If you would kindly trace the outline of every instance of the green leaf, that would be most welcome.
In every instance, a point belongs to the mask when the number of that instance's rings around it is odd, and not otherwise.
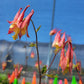
[[[47,66],[45,64],[42,68],[42,69],[41,73],[44,74],[46,72],[47,68]]]
[[[37,33],[41,27],[41,24],[36,30]]]
[[[30,43],[29,47],[36,47],[36,43]]]

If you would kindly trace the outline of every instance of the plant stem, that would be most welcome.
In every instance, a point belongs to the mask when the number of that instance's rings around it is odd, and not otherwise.
[[[55,54],[52,61],[51,62],[47,70],[48,71],[52,65],[54,61],[56,56],[60,50],[60,48]]]
[[[36,38],[36,44],[37,56],[38,65],[39,75],[39,84],[41,84],[41,73],[39,61],[39,57],[38,44],[38,39],[36,29],[34,24],[32,20],[31,21],[35,32]]]
[[[55,54],[48,68],[44,73],[46,73],[51,67],[54,61],[56,56],[61,49],[59,49]]]
[[[76,70],[78,75],[80,80],[81,80],[82,84],[83,84],[82,78],[81,78],[80,74],[76,68]]]

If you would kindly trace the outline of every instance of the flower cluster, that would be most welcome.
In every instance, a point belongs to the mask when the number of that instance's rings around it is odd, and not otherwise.
[[[61,67],[63,73],[64,72],[65,73],[69,71],[71,73],[72,72],[72,68],[77,68],[75,69],[81,70],[80,67],[80,63],[76,61],[76,65],[74,64],[73,63],[73,56],[75,52],[74,51],[72,45],[71,37],[69,36],[68,36],[66,41],[65,39],[65,32],[63,33],[62,34],[60,29],[60,31],[56,31],[56,29],[52,30],[50,33],[50,35],[54,35],[56,32],[56,35],[52,44],[52,48],[53,47],[57,48],[55,49],[56,53],[60,48],[61,52],[60,58],[59,67]],[[68,47],[66,50],[66,46],[68,45]],[[76,60],[76,59],[75,58],[75,60]]]

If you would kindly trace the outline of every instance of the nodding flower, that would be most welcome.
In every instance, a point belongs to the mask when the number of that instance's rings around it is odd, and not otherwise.
[[[54,29],[50,31],[49,35],[54,35],[57,31],[58,30]]]
[[[35,54],[32,50],[30,57],[33,58],[34,58]]]
[[[38,62],[36,60],[35,67],[38,68]],[[40,59],[39,64],[42,65],[42,61]]]
[[[65,44],[63,47],[61,51],[60,59],[59,66],[61,67],[62,71],[62,72],[66,72],[64,71],[67,70],[71,73],[72,72],[73,62],[73,53],[72,44],[70,43],[68,43],[68,48],[65,55]]]
[[[62,38],[61,35],[60,31],[61,33],[61,31],[62,30],[58,31],[56,35],[52,44],[52,47],[58,48],[62,48],[65,41],[65,33],[64,31]]]
[[[13,21],[8,21],[9,24],[11,24],[9,30],[8,29],[8,34],[10,34],[14,32],[16,33],[12,36],[14,40],[18,39],[18,35],[19,37],[19,39],[24,35],[26,34],[28,38],[29,37],[28,32],[28,28],[31,18],[34,13],[34,12],[33,8],[26,18],[24,18],[24,14],[28,7],[30,7],[30,5],[26,6],[26,7],[20,15],[20,13],[22,9],[21,7],[15,16]]]

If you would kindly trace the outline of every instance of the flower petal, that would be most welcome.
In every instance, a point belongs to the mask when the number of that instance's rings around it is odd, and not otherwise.
[[[8,21],[9,24],[11,24],[15,22],[15,20],[16,22],[20,14],[20,12],[22,8],[21,7],[15,16],[13,21]]]
[[[10,34],[14,32],[14,28],[17,26],[15,24],[11,24],[13,25],[10,25],[10,27],[8,31],[8,34]]]
[[[21,23],[19,26],[19,22],[20,24],[23,20],[24,14],[28,7],[30,7],[30,5],[26,6],[26,7],[23,11],[18,18],[18,22],[17,20],[18,24],[17,24],[20,29]]]
[[[34,14],[34,10],[32,8],[32,10],[28,16],[26,17],[21,26],[22,29],[23,27],[24,29],[25,25],[27,25],[27,28],[29,24],[32,16]]]
[[[52,42],[52,47],[54,47],[58,46],[59,41],[60,43],[61,38],[60,34],[61,30],[59,31],[58,31],[56,35],[53,43]]]
[[[50,31],[49,35],[54,35],[57,31],[58,30],[54,29]]]
[[[59,43],[59,47],[63,46],[63,45],[65,41],[65,34],[64,32],[60,42]]]

